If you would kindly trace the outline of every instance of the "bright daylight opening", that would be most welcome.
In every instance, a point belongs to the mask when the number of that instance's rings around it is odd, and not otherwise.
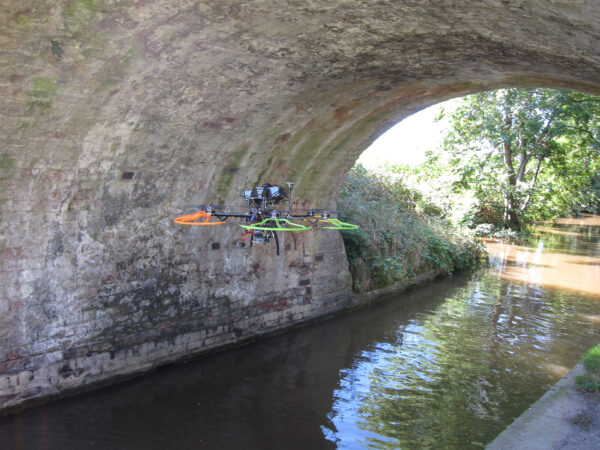
[[[363,152],[357,162],[369,170],[380,171],[387,165],[406,165],[413,166],[425,162],[425,152],[439,147],[450,126],[449,116],[460,103],[460,99],[453,99],[429,107],[410,116],[388,130]]]

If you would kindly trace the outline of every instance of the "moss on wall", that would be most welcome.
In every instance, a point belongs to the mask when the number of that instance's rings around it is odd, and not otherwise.
[[[29,30],[36,20],[32,17],[31,10],[23,10],[16,13],[11,17],[10,22],[19,29],[24,30]]]
[[[102,11],[102,7],[94,0],[73,0],[63,9],[63,17],[73,22],[87,22],[93,19],[98,12]]]
[[[6,155],[0,155],[0,169],[10,169],[15,166],[16,160],[17,159],[8,156]]]
[[[28,93],[28,114],[44,114],[48,112],[57,93],[58,89],[56,82],[56,76],[51,76],[49,77],[37,77],[33,79],[31,89]]]
[[[223,169],[217,181],[216,194],[217,194],[218,202],[221,203],[225,201],[230,193],[233,182],[240,170],[240,168],[243,164],[244,157],[252,145],[249,143],[245,143],[235,150],[234,150],[229,158],[229,162]]]

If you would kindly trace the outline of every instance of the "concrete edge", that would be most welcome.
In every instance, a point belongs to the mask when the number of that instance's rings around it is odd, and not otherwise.
[[[557,448],[562,440],[572,431],[572,419],[584,410],[584,403],[581,398],[582,393],[578,391],[575,382],[576,377],[585,373],[585,369],[581,361],[562,379],[556,384],[489,444],[485,449],[492,450],[525,448],[530,449],[548,449]]]

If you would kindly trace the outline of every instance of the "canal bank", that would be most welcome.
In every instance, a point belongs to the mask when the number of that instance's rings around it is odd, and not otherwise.
[[[600,448],[600,396],[596,394],[586,393],[576,387],[575,380],[578,375],[582,375],[586,371],[580,362],[574,369],[519,417],[488,446],[487,450],[497,450],[526,448],[531,450],[540,449],[585,449]]]

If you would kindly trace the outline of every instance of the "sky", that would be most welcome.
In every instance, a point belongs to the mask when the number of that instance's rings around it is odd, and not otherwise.
[[[460,99],[454,99],[434,105],[410,116],[393,127],[381,136],[369,147],[363,153],[357,161],[367,168],[373,170],[383,166],[387,163],[415,165],[422,163],[425,158],[424,153],[428,150],[437,148],[441,143],[445,132],[449,125],[447,117],[460,103]],[[439,122],[434,121],[442,106],[447,113],[445,118]]]

